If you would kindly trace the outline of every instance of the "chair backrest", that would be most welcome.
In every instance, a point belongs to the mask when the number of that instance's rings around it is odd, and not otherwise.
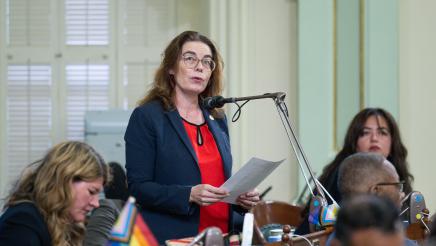
[[[303,219],[301,215],[302,208],[285,202],[275,201],[260,201],[256,206],[251,209],[251,213],[253,213],[254,217],[254,242],[264,244],[268,241],[264,236],[261,230],[263,227],[274,224],[275,225],[279,224],[282,225],[289,225],[292,227],[298,227],[301,223]]]
[[[251,211],[254,216],[254,220],[259,227],[269,224],[277,224],[288,225],[296,227],[299,226],[302,221],[301,213],[302,209],[301,207],[295,206],[285,202],[275,201],[260,201]]]

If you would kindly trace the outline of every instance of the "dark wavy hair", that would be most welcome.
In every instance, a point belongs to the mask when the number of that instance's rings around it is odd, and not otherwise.
[[[343,160],[356,152],[358,138],[362,135],[364,126],[368,118],[372,116],[381,117],[386,121],[391,135],[391,148],[390,153],[387,158],[395,167],[400,179],[405,181],[404,188],[404,192],[407,194],[412,191],[412,186],[413,176],[409,171],[407,160],[407,150],[402,142],[398,126],[395,120],[391,114],[385,110],[380,108],[366,108],[362,110],[354,117],[349,126],[345,137],[342,149],[338,153],[332,162],[327,165],[323,170],[323,172],[319,178],[319,181],[323,184],[327,183],[329,179],[333,178],[333,175],[338,169]]]
[[[124,170],[120,164],[116,162],[109,162],[108,164],[110,172],[111,177],[111,181],[104,187],[105,197],[108,199],[117,199],[125,201],[127,201],[127,200],[129,196],[129,192],[127,186],[127,181],[126,174]]]
[[[163,58],[161,63],[155,74],[154,80],[151,88],[148,92],[145,97],[138,102],[139,105],[143,105],[154,100],[159,100],[167,111],[175,108],[173,100],[175,89],[175,83],[174,76],[170,74],[170,70],[177,68],[180,57],[182,52],[182,48],[185,43],[193,41],[198,41],[204,43],[211,49],[213,61],[216,63],[216,67],[212,73],[207,86],[203,92],[199,95],[199,99],[219,95],[222,93],[223,87],[223,67],[224,65],[221,56],[213,42],[207,37],[195,31],[185,31],[180,34],[171,41],[164,51]],[[216,117],[221,117],[222,113],[220,109],[214,109],[210,112]]]

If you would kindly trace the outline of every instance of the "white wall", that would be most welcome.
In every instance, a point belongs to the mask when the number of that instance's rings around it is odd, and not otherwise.
[[[251,0],[247,9],[246,38],[246,71],[246,79],[241,86],[240,95],[257,95],[272,92],[282,91],[287,93],[286,101],[292,120],[296,123],[297,87],[297,24],[297,1],[281,0],[268,0]],[[241,160],[245,161],[252,156],[256,156],[276,161],[285,158],[287,159],[259,186],[260,192],[269,186],[274,187],[265,198],[290,202],[295,194],[298,169],[295,165],[295,158],[274,104],[271,99],[250,102],[245,108],[239,126],[241,130],[241,144],[243,148],[240,154]]]
[[[400,84],[399,110],[400,108],[400,126],[402,134],[409,152],[409,163],[412,172],[415,177],[414,189],[422,192],[426,200],[427,205],[431,213],[435,212],[436,208],[436,196],[434,190],[436,171],[435,159],[433,155],[436,151],[436,145],[434,141],[436,138],[436,100],[435,96],[436,88],[436,1],[432,0],[404,0],[400,2],[399,58]]]
[[[211,1],[211,15],[213,15],[211,26],[211,35],[221,49],[224,57],[226,77],[226,95],[233,97],[259,95],[264,93],[282,91],[287,94],[286,101],[290,114],[296,118],[297,92],[297,0],[249,0],[229,1]],[[235,124],[231,122],[232,115],[237,108],[233,105],[226,106],[229,123],[234,161],[233,171],[237,170],[253,156],[275,161],[287,158],[258,188],[261,192],[269,186],[273,187],[272,191],[264,198],[270,200],[278,200],[290,202],[296,194],[297,175],[299,171],[296,167],[295,158],[274,104],[271,98],[249,102],[243,109],[241,117]]]

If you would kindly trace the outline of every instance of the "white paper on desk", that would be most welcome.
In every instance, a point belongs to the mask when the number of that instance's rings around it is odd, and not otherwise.
[[[268,161],[253,157],[239,170],[224,183],[220,188],[224,189],[230,193],[230,195],[222,200],[221,201],[229,203],[236,204],[236,200],[238,196],[254,189],[274,170],[284,161],[284,159],[280,161],[276,162]]]

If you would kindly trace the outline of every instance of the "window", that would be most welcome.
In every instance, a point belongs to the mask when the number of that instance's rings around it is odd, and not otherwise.
[[[4,192],[26,165],[42,157],[52,145],[65,140],[84,140],[84,116],[87,110],[105,110],[111,108],[131,109],[144,94],[147,86],[151,81],[155,70],[160,62],[160,53],[177,31],[175,17],[175,0],[130,0],[126,1],[108,0],[6,0],[0,6],[0,24],[6,28],[0,28],[0,74],[1,82],[0,101],[4,102],[0,111],[0,169],[0,192]]]

